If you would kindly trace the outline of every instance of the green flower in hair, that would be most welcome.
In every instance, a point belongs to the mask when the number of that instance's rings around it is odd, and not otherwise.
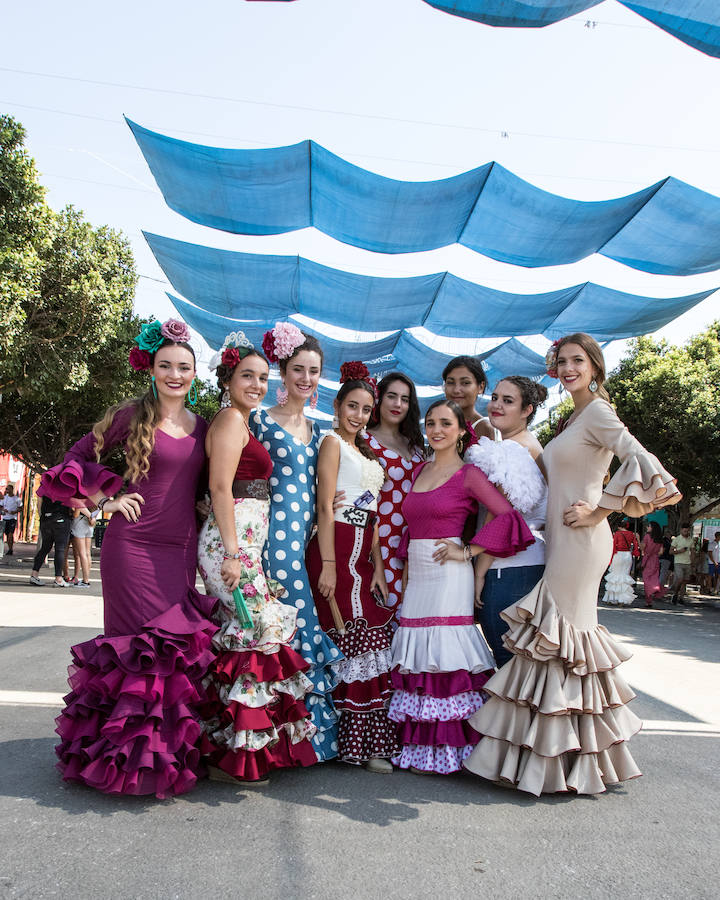
[[[163,342],[165,338],[161,330],[163,325],[157,320],[141,325],[141,332],[135,339],[139,348],[146,351],[150,354],[154,354]]]

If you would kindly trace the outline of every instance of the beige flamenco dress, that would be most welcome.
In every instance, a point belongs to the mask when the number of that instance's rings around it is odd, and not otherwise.
[[[592,401],[543,451],[549,486],[546,531],[547,558],[544,576],[531,592],[500,614],[510,624],[503,641],[514,656],[484,686],[491,699],[474,714],[469,723],[484,736],[463,765],[472,773],[535,794],[569,791],[586,794],[603,792],[606,786],[641,775],[625,743],[642,728],[640,720],[625,706],[635,696],[616,668],[631,655],[597,620],[598,587],[612,554],[612,535],[607,521],[591,527],[573,528],[563,525],[563,511],[578,500],[634,516],[643,515],[660,506],[676,503],[681,497],[670,474],[627,430],[609,403],[599,398]],[[603,491],[603,480],[614,454],[622,464]]]

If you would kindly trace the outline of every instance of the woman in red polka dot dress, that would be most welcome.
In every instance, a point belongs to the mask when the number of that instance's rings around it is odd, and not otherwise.
[[[399,372],[391,372],[378,383],[378,399],[368,430],[368,443],[385,470],[386,479],[378,499],[379,540],[388,590],[387,605],[397,617],[402,593],[402,579],[405,562],[397,558],[397,551],[405,526],[401,505],[410,489],[414,473],[424,459],[424,442],[420,426],[420,411],[414,384],[409,377]],[[396,627],[394,617],[391,626]]]

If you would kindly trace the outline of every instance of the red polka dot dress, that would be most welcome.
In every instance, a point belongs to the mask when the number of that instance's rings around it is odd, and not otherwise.
[[[387,607],[394,609],[394,615],[398,616],[400,599],[402,592],[402,575],[405,564],[404,560],[398,560],[396,554],[405,526],[405,520],[401,511],[401,506],[412,485],[414,471],[423,463],[423,458],[416,448],[410,460],[403,458],[399,453],[384,446],[372,435],[368,435],[367,442],[378,458],[385,471],[386,477],[378,499],[379,538],[385,570],[385,576],[389,592]],[[397,627],[393,618],[392,627]]]

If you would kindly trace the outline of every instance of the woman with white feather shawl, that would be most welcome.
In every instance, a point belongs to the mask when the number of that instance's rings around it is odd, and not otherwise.
[[[485,437],[466,451],[465,460],[479,467],[524,518],[536,541],[525,550],[507,558],[494,558],[486,553],[481,555],[476,563],[475,582],[476,618],[494,655],[498,668],[508,661],[512,655],[503,644],[502,638],[509,626],[501,617],[501,612],[527,594],[542,577],[545,560],[544,530],[547,498],[547,484],[539,466],[543,447],[528,429],[539,405],[546,399],[547,389],[527,377],[511,375],[500,381],[493,392],[487,409],[491,424],[501,433],[502,441],[493,441]]]

